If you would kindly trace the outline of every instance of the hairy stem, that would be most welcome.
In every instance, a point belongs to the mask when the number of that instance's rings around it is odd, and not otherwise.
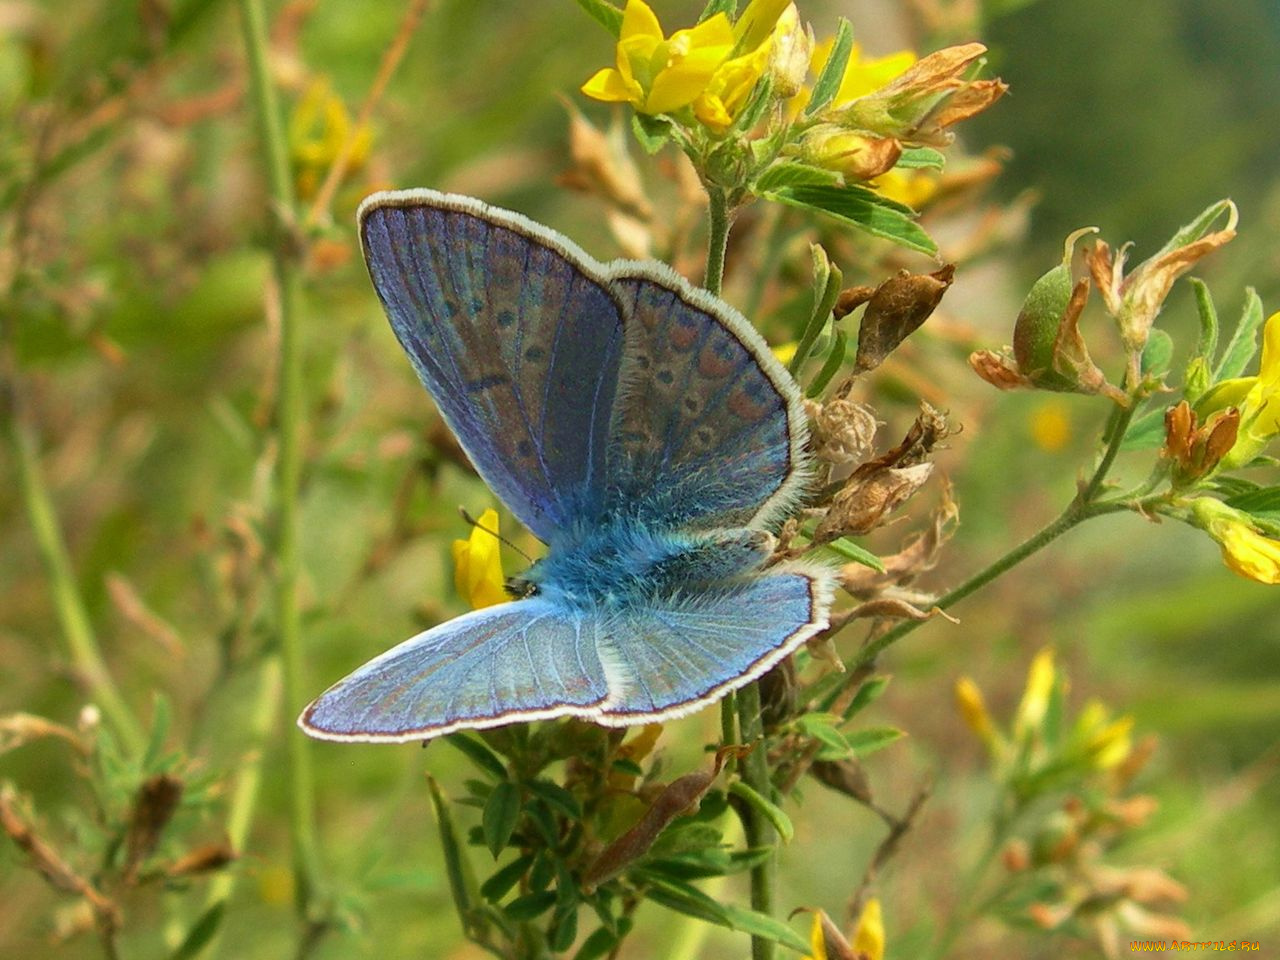
[[[1117,410],[1108,424],[1105,449],[1093,473],[1061,515],[1049,524],[966,581],[938,599],[934,606],[944,611],[989,583],[1048,545],[1079,523],[1097,516],[1132,509],[1140,502],[1127,499],[1099,501],[1097,497],[1119,452],[1124,435],[1132,418],[1135,404],[1127,408]],[[865,645],[847,666],[852,671],[866,664],[873,663],[879,654],[927,621],[902,621]]]
[[[265,168],[273,209],[273,266],[279,293],[280,328],[277,421],[279,451],[275,488],[276,560],[275,601],[283,672],[284,706],[291,716],[304,702],[303,657],[298,589],[300,566],[298,539],[299,493],[302,455],[301,434],[303,416],[301,351],[298,333],[298,312],[301,284],[295,240],[291,233],[295,209],[283,130],[269,67],[265,23],[260,0],[240,0],[240,13],[249,68],[251,98],[256,107]],[[309,742],[288,724],[285,739],[298,908],[307,916],[322,884],[315,823],[312,767]]]
[[[708,218],[708,248],[704,286],[707,291],[718,296],[722,287],[727,244],[732,218],[727,193],[722,187],[707,185],[709,201]]]

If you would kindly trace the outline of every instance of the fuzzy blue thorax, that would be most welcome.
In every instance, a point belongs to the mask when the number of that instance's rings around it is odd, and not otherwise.
[[[773,537],[762,531],[742,529],[714,530],[700,533],[657,530],[633,521],[619,521],[586,531],[576,531],[552,543],[550,553],[530,567],[519,580],[530,584],[542,595],[580,608],[594,606],[623,607],[657,597],[670,597],[689,590],[704,589],[759,568],[771,550]]]

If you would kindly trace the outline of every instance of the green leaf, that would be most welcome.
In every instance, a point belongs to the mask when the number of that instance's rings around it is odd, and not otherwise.
[[[1210,205],[1193,221],[1179,229],[1160,251],[1150,259],[1155,260],[1198,240],[1210,232],[1214,224],[1224,213],[1230,215],[1231,202],[1224,199]]]
[[[794,836],[794,828],[788,816],[782,809],[762,795],[743,781],[737,780],[730,786],[729,791],[744,801],[757,812],[771,823],[784,842],[789,843]]]
[[[798,341],[796,351],[788,365],[788,371],[795,377],[807,359],[820,334],[827,324],[839,294],[842,281],[842,273],[830,260],[824,248],[818,244],[811,244],[811,254],[813,265],[813,308]]]
[[[558,909],[553,919],[548,938],[550,947],[558,954],[569,949],[577,938],[578,918],[578,911],[575,904],[573,908]]]
[[[756,127],[763,118],[766,112],[774,104],[773,89],[773,80],[766,74],[758,80],[732,127],[732,132],[747,134]]]
[[[151,773],[160,757],[170,728],[171,712],[168,698],[158,691],[153,698],[153,710],[151,730],[148,743],[144,755],[142,766],[143,773]]]
[[[1170,369],[1174,348],[1173,341],[1169,334],[1160,329],[1152,329],[1149,333],[1149,337],[1141,358],[1141,366],[1143,374],[1150,374],[1162,378]]]
[[[876,727],[858,731],[845,735],[855,756],[860,757],[865,757],[882,749],[906,735],[902,730],[890,727]]]
[[[922,168],[943,169],[945,162],[945,157],[940,151],[926,147],[905,148],[894,166],[905,169],[918,169]]]
[[[754,937],[768,939],[803,954],[808,954],[809,946],[803,937],[781,920],[759,912],[728,903],[725,907],[732,928],[740,932],[746,933]]]
[[[497,784],[485,806],[482,816],[482,826],[485,843],[495,859],[506,846],[519,819],[521,804],[520,788],[515,784],[508,781]]]
[[[1192,277],[1188,279],[1193,288],[1196,300],[1200,327],[1200,334],[1195,355],[1206,358],[1211,358],[1216,354],[1219,328],[1217,312],[1207,285],[1198,278]]]
[[[555,876],[555,865],[550,856],[545,851],[538,853],[535,857],[535,862],[530,873],[529,884],[531,890],[538,892],[548,889]]]
[[[709,0],[697,22],[701,23],[722,12],[731,19],[736,15],[738,3],[737,0]]]
[[[839,21],[835,38],[830,55],[814,86],[809,102],[805,109],[805,117],[812,116],[830,103],[838,92],[853,48],[853,35],[852,28],[848,20],[842,17]]]
[[[841,538],[824,544],[825,548],[848,560],[861,564],[883,573],[885,569],[881,560],[867,549],[845,538]]]
[[[1241,376],[1258,350],[1257,333],[1263,322],[1263,305],[1255,290],[1249,287],[1246,291],[1246,299],[1241,317],[1214,371],[1213,378],[1214,382]]]
[[[807,388],[806,395],[811,399],[820,396],[827,386],[840,370],[846,358],[846,349],[848,341],[848,335],[843,331],[837,329],[834,342],[822,367]]]
[[[810,713],[800,717],[797,722],[803,732],[823,744],[827,749],[822,752],[827,754],[820,759],[839,759],[847,757],[853,752],[845,736],[836,728],[844,719],[833,714],[819,713]]]
[[[648,154],[652,155],[657,153],[667,142],[670,136],[670,126],[668,121],[638,113],[632,113],[632,130],[637,139]]]
[[[534,919],[555,905],[557,899],[555,892],[547,890],[521,896],[512,901],[502,908],[502,912],[510,919],[517,922],[521,922]]]
[[[1132,450],[1153,449],[1161,446],[1165,440],[1165,410],[1160,408],[1139,416],[1130,425],[1121,443],[1121,450]]]
[[[572,793],[557,784],[545,779],[537,779],[526,784],[529,791],[540,797],[552,807],[558,810],[571,820],[580,820],[583,812],[580,803]]]
[[[577,0],[580,7],[590,16],[603,26],[616,38],[620,36],[623,19],[623,11],[606,0]]]
[[[201,915],[182,942],[170,955],[170,960],[191,960],[199,955],[217,933],[226,909],[227,901],[223,900],[214,904]]]
[[[643,870],[635,870],[631,875],[645,884],[645,897],[680,913],[722,926],[732,928],[726,908],[721,904],[690,884],[649,873]]]
[[[684,818],[675,822],[664,830],[653,843],[647,852],[647,856],[664,857],[711,848],[718,849],[723,839],[722,829],[710,824]]]
[[[709,877],[726,875],[733,866],[728,853],[720,847],[710,847],[697,850],[692,850],[676,856],[657,859],[647,859],[644,866],[647,870],[682,880],[704,879]]]
[[[1228,505],[1247,513],[1256,518],[1272,521],[1280,521],[1280,486],[1271,486],[1254,490],[1231,497],[1225,501]]]
[[[841,181],[840,175],[834,171],[824,169],[799,162],[783,160],[773,163],[758,177],[754,185],[754,192],[761,194],[780,188],[798,185],[818,185],[837,186]]]
[[[474,925],[472,905],[475,901],[473,876],[456,833],[448,805],[435,779],[428,774],[427,781],[434,815],[437,822],[450,890],[458,916],[465,930],[471,930]]]
[[[618,937],[606,927],[600,927],[587,937],[578,951],[574,955],[573,960],[597,960],[608,955],[617,944]]]
[[[486,745],[465,734],[455,733],[445,738],[445,742],[464,754],[483,772],[501,782],[507,778],[507,773],[504,763]]]
[[[822,212],[871,234],[925,254],[934,255],[937,251],[936,245],[928,235],[913,219],[914,213],[910,208],[892,201],[870,189],[852,185],[838,188],[815,185],[797,185],[772,190],[766,196],[770,199],[796,207]]]
[[[496,902],[506,895],[525,874],[534,861],[533,854],[527,854],[514,860],[498,870],[488,878],[484,882],[480,887],[480,893],[486,899],[492,902]]]
[[[844,719],[848,720],[871,704],[878,700],[886,688],[890,680],[890,676],[876,676],[867,680],[861,685],[844,712]]]

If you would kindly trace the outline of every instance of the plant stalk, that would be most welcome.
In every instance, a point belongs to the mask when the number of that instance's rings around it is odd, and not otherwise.
[[[294,236],[295,204],[280,113],[269,68],[265,21],[260,0],[240,0],[241,21],[250,77],[250,98],[255,105],[272,208],[272,258],[279,295],[280,325],[277,425],[279,450],[275,489],[276,553],[275,596],[287,726],[285,737],[297,902],[300,912],[307,918],[322,886],[315,822],[315,810],[309,741],[288,722],[304,702],[305,692],[299,596],[299,505],[302,450],[303,392],[301,346],[298,331],[301,279]]]
[[[753,681],[737,691],[738,717],[742,742],[754,749],[740,762],[742,780],[763,797],[773,802],[774,797],[764,734],[758,683]],[[776,848],[772,854],[750,870],[750,902],[753,910],[772,917],[774,908],[777,867]],[[776,836],[771,824],[754,808],[744,805],[739,808],[748,848],[776,847]],[[775,942],[766,938],[752,936],[752,960],[775,960]]]
[[[20,492],[51,586],[52,598],[75,669],[87,684],[93,701],[100,707],[130,755],[141,755],[146,740],[141,726],[117,688],[104,660],[75,578],[65,539],[43,475],[35,432],[19,407],[15,378],[10,377],[0,387],[10,395],[0,398],[0,412],[17,467]]]
[[[726,191],[721,187],[708,184],[706,187],[709,199],[708,220],[708,247],[704,288],[713,295],[719,296],[722,288],[728,237],[732,223],[732,216]]]

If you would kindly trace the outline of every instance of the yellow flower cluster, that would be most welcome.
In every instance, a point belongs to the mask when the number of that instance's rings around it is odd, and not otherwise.
[[[1237,574],[1260,583],[1272,585],[1280,584],[1280,540],[1271,538],[1258,531],[1249,516],[1211,497],[1201,497],[1192,502],[1193,518],[1220,546],[1225,564]]]
[[[1059,695],[1062,684],[1051,649],[1046,648],[1037,654],[1030,667],[1024,692],[1014,716],[1011,731],[1007,735],[998,729],[987,708],[980,690],[969,677],[961,677],[955,682],[954,693],[957,707],[966,725],[982,739],[996,763],[1011,762],[1030,755],[1033,750],[1054,750],[1059,755],[1054,759],[1045,759],[1045,764],[1065,762],[1075,763],[1094,770],[1110,770],[1120,765],[1131,754],[1133,717],[1125,716],[1113,719],[1101,702],[1091,701],[1081,711],[1065,740],[1059,745],[1044,744],[1044,730],[1055,695]]]
[[[668,114],[690,106],[698,120],[715,134],[725,133],[768,66],[775,36],[796,31],[799,19],[790,0],[753,0],[735,25],[723,13],[716,14],[692,28],[679,30],[667,38],[656,15],[643,0],[629,0],[625,8],[616,53],[616,67],[599,70],[581,89],[586,95],[606,102],[629,102],[638,112],[649,115]]]
[[[1235,406],[1240,412],[1240,427],[1236,442],[1220,463],[1226,470],[1248,465],[1280,432],[1280,311],[1268,318],[1264,328],[1260,365],[1258,375],[1225,380],[1212,387],[1196,405],[1196,412],[1204,416]]]

